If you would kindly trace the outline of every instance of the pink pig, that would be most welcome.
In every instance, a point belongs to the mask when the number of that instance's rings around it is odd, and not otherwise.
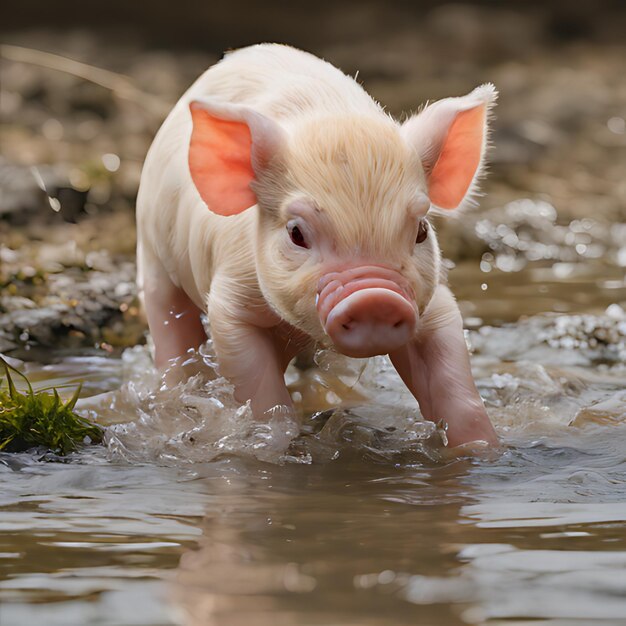
[[[237,401],[250,401],[254,416],[265,420],[275,406],[293,407],[284,379],[285,367],[298,353],[316,343],[355,358],[387,354],[428,420],[445,422],[450,447],[478,440],[496,444],[497,438],[474,384],[458,306],[442,278],[440,248],[426,216],[431,206],[444,212],[459,209],[473,192],[484,161],[488,113],[497,96],[493,85],[482,85],[466,96],[437,101],[399,125],[351,78],[315,56],[283,45],[263,44],[232,52],[202,75],[177,104],[158,133],[145,162],[137,204],[139,283],[155,348],[155,363],[161,368],[207,340],[200,316],[206,311],[221,373],[234,384]]]

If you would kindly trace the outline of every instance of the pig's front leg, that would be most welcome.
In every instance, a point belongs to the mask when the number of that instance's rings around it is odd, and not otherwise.
[[[226,279],[219,278],[212,283],[208,304],[208,311],[212,337],[221,373],[235,386],[235,399],[242,403],[250,400],[252,410],[256,419],[266,421],[273,415],[275,406],[284,407],[289,412],[293,411],[292,400],[285,383],[284,372],[289,362],[300,349],[297,342],[291,341],[289,335],[283,336],[263,305],[256,305],[239,299],[242,295],[236,285]]]
[[[167,273],[155,255],[149,253],[145,248],[140,246],[139,251],[139,262],[141,269],[139,295],[144,307],[155,350],[154,356],[155,364],[160,370],[166,370],[172,359],[185,356],[190,349],[196,349],[206,341],[207,337],[201,319],[201,311],[192,301],[182,288],[175,286]],[[177,382],[180,373],[177,369],[168,372],[168,377],[171,382]]]
[[[446,286],[440,284],[420,323],[419,334],[410,344],[390,354],[393,365],[418,402],[425,418],[435,422],[442,420],[447,424],[448,444],[452,447],[480,440],[497,445],[498,439],[476,388],[471,371],[469,356],[465,342],[461,315],[454,298]]]
[[[250,400],[252,410],[256,419],[263,420],[270,418],[275,407],[284,407],[290,412],[293,408],[292,401],[284,380],[285,361],[280,352],[280,348],[269,330],[245,324],[238,323],[230,325],[229,334],[225,336],[218,332],[213,336],[220,372],[235,385],[235,399],[242,403]]]

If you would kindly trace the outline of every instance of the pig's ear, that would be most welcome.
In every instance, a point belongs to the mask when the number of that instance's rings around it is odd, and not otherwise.
[[[401,128],[405,137],[418,153],[425,171],[430,201],[436,208],[450,210],[460,207],[465,201],[470,200],[483,166],[488,130],[487,126],[488,114],[497,97],[497,91],[493,85],[487,83],[477,88],[466,96],[441,100],[425,107],[422,111],[405,122]]]
[[[214,101],[209,99],[197,99],[190,103],[193,126],[189,149],[188,162],[192,179],[200,195],[211,211],[219,215],[228,216],[239,214],[257,203],[257,198],[249,185],[280,159],[285,142],[282,129],[270,119],[244,106]]]

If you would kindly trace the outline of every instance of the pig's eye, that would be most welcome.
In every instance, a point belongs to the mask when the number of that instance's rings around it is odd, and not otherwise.
[[[416,244],[420,244],[426,240],[428,236],[428,222],[424,219],[420,220],[416,240]]]
[[[292,242],[297,246],[305,248],[310,248],[306,241],[300,229],[297,225],[294,225],[287,228]]]

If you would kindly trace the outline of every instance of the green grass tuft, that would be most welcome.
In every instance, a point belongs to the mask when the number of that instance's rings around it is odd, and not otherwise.
[[[73,410],[81,390],[81,385],[64,405],[56,389],[46,389],[35,392],[25,375],[17,370],[0,357],[0,366],[4,368],[7,389],[0,389],[0,451],[18,452],[27,450],[34,447],[43,446],[57,454],[64,455],[74,451],[88,439],[92,443],[102,443],[103,429],[78,415]],[[21,392],[17,390],[12,378],[12,372],[24,379],[27,385],[27,392]]]

